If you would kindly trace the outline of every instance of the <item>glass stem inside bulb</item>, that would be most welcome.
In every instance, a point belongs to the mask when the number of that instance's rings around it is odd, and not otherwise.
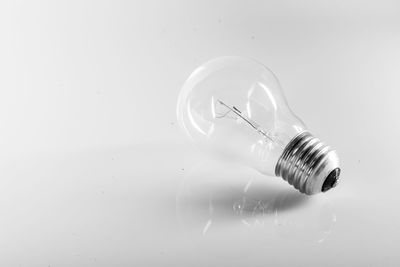
[[[230,106],[226,104],[222,101],[218,99],[217,102],[221,105],[227,109],[226,111],[221,114],[217,114],[216,118],[233,118],[228,116],[233,113],[234,115],[233,119],[237,119],[239,118],[244,121],[250,126],[257,132],[266,138],[275,143],[279,145],[282,149],[285,147],[284,144],[275,138],[272,137],[267,131],[263,130],[261,126],[242,113],[239,109],[234,106]]]

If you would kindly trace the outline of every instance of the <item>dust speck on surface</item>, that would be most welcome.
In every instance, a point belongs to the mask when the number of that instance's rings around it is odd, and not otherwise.
[[[252,37],[251,35],[251,39],[254,40],[255,38],[254,34]]]
[[[222,19],[218,19],[218,23],[221,24],[222,23]]]
[[[170,124],[172,127],[175,123],[174,122],[170,122]]]

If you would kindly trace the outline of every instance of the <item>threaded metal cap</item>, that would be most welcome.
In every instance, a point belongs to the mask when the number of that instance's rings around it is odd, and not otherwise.
[[[276,175],[281,177],[301,192],[310,195],[321,192],[325,192],[336,186],[340,173],[339,159],[335,151],[310,134],[309,132],[302,132],[291,140],[284,150],[276,165],[275,171]]]

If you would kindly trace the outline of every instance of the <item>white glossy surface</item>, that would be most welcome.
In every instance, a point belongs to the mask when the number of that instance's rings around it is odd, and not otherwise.
[[[245,1],[234,4],[229,1],[1,1],[0,7],[0,266],[399,266],[398,245],[400,240],[399,187],[400,92],[400,11],[398,1],[347,1],[338,3],[285,1]],[[291,107],[305,122],[313,134],[337,149],[343,165],[341,183],[333,191],[310,198],[300,195],[280,179],[262,176],[250,169],[213,162],[196,152],[178,129],[175,116],[176,97],[185,79],[202,62],[221,55],[241,55],[256,58],[272,69],[280,80]]]
[[[358,163],[356,168],[345,168],[342,182],[335,190],[312,197],[301,195],[279,179],[260,175],[251,169],[224,165],[209,160],[180,145],[142,145],[71,151],[60,153],[54,152],[9,160],[3,169],[0,193],[0,209],[1,215],[0,230],[2,250],[0,264],[6,266],[155,266],[236,266],[295,265],[299,264],[333,266],[338,264],[350,266],[366,264],[375,265],[396,265],[400,217],[396,212],[396,207],[398,180],[383,177],[380,181],[364,183],[375,179],[375,175],[367,173],[368,164]]]

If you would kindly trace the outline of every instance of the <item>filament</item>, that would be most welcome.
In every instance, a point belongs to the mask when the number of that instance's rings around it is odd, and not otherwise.
[[[231,107],[220,100],[217,100],[219,104],[220,104],[227,108],[229,110],[228,111],[221,115],[217,116],[217,118],[221,118],[228,117],[229,113],[233,113],[237,116],[243,120],[255,130],[260,134],[271,141],[275,143],[278,143],[279,146],[283,147],[283,145],[273,138],[265,131],[260,127],[260,125],[253,121],[245,115],[237,108],[234,106]]]

